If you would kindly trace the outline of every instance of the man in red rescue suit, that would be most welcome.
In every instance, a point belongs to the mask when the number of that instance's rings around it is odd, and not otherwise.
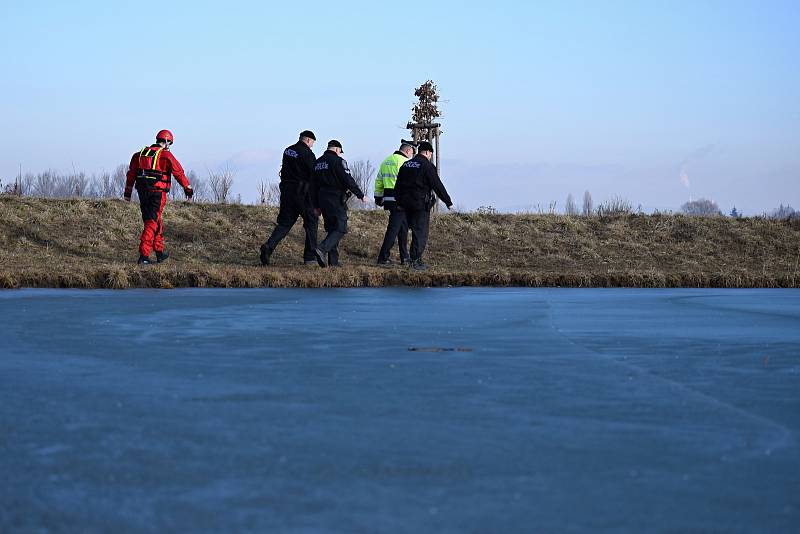
[[[175,178],[182,187],[188,201],[193,197],[193,190],[179,162],[169,150],[175,138],[169,130],[160,130],[156,136],[156,143],[133,154],[127,175],[124,197],[126,201],[130,201],[134,184],[139,197],[144,228],[140,239],[138,264],[151,264],[150,254],[154,249],[156,256],[156,261],[160,263],[167,259],[169,255],[164,249],[162,214],[171,185],[171,176]]]

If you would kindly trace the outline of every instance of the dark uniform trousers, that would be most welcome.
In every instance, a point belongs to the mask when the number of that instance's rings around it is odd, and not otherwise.
[[[427,244],[430,219],[430,209],[414,210],[410,210],[406,209],[405,212],[409,228],[412,234],[412,238],[410,256],[412,262],[420,260]]]
[[[317,244],[318,217],[315,213],[308,193],[296,184],[292,183],[285,184],[281,183],[280,188],[281,193],[279,213],[277,219],[277,225],[266,242],[266,246],[270,251],[274,250],[280,242],[290,231],[298,217],[302,217],[305,234],[305,239],[303,257],[306,262],[315,261],[314,250]]]
[[[389,208],[389,219],[383,242],[379,253],[378,260],[380,262],[389,260],[392,247],[397,239],[398,245],[401,261],[405,261],[409,259],[408,246],[408,224],[405,211],[395,205]]]
[[[339,260],[338,243],[347,232],[347,216],[346,196],[340,190],[330,190],[320,189],[319,196],[319,202],[324,222],[324,228],[327,233],[325,239],[319,244],[319,249],[328,256],[328,264],[332,266],[339,265]]]

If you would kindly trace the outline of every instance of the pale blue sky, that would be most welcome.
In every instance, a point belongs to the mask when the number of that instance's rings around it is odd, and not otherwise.
[[[510,211],[557,201],[560,209],[569,192],[579,199],[587,188],[597,202],[618,194],[647,209],[677,209],[689,196],[714,198],[727,213],[734,204],[750,214],[770,209],[782,202],[800,206],[800,1],[481,2],[389,3],[309,1],[294,4],[262,2],[3,2],[1,7],[0,58],[2,112],[0,178],[49,169],[97,171],[114,169],[163,127],[177,135],[173,152],[185,166],[201,174],[228,163],[238,174],[234,192],[254,201],[258,179],[276,179],[280,151],[308,127],[321,139],[340,138],[350,161],[369,159],[376,163],[396,148],[410,114],[414,88],[429,77],[438,82],[443,98],[442,176],[458,207],[489,205]]]

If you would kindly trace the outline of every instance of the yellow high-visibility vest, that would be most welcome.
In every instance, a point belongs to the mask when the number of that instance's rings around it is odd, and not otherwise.
[[[393,153],[382,162],[379,168],[375,182],[374,195],[377,198],[383,198],[384,202],[388,201],[392,202],[395,201],[394,194],[394,189],[398,173],[400,168],[408,159],[403,154]]]

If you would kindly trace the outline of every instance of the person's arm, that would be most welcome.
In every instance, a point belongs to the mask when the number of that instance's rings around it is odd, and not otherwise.
[[[365,194],[362,191],[359,186],[355,181],[350,172],[346,160],[340,158],[338,163],[334,167],[336,173],[338,178],[345,188],[354,194],[357,198],[363,202],[366,202]]]
[[[306,148],[308,149],[302,151],[303,155],[303,162],[307,172],[306,177],[310,184],[314,179],[315,168],[316,162],[316,158],[313,152],[310,148]]]
[[[191,200],[193,194],[193,190],[181,165],[172,153],[167,151],[162,151],[162,158],[165,153],[169,163],[169,171],[176,180],[181,185],[188,200]]]
[[[132,193],[133,188],[135,181],[138,168],[138,158],[139,154],[135,153],[131,158],[128,170],[126,176],[126,183],[124,191],[124,198],[126,201],[130,201]]]
[[[439,178],[436,167],[431,163],[428,168],[428,179],[430,185],[437,197],[444,202],[448,209],[452,208],[453,203],[444,185]]]
[[[312,174],[312,178],[309,191],[312,207],[317,215],[319,215],[321,211],[320,209],[319,196],[320,185],[319,174],[315,170]]]

